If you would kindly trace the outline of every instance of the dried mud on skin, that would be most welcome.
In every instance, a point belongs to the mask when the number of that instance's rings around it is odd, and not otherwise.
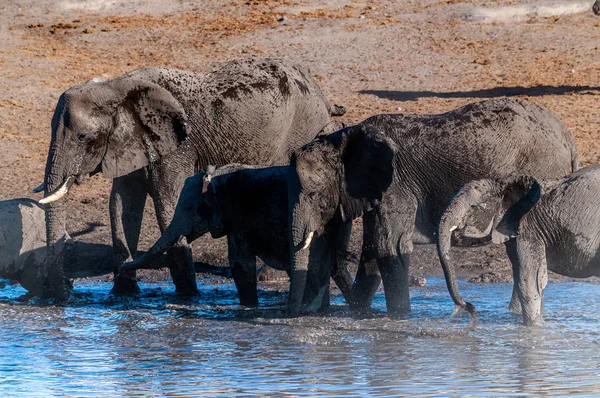
[[[135,12],[132,5],[101,12],[57,9],[56,2],[43,0],[32,8],[7,6],[0,11],[0,38],[4,38],[0,53],[0,165],[0,200],[15,197],[40,197],[29,192],[42,181],[50,135],[50,120],[58,97],[66,88],[97,76],[112,78],[143,66],[163,66],[207,73],[230,59],[254,56],[282,57],[309,67],[332,102],[348,107],[344,122],[357,122],[375,113],[440,113],[473,101],[506,95],[530,100],[556,113],[575,136],[582,165],[597,163],[600,152],[600,19],[591,13],[542,18],[534,15],[515,23],[477,23],[464,20],[473,7],[492,8],[520,4],[515,1],[408,0],[403,2],[379,0],[320,1],[270,0],[210,1],[196,7],[180,3],[178,11]],[[97,175],[71,191],[68,229],[79,240],[98,245],[111,245],[107,202],[111,182]],[[501,246],[454,251],[460,277],[499,280],[510,278],[510,267]],[[195,261],[221,266],[227,265],[225,241],[203,237],[194,243]],[[412,268],[414,275],[443,275],[432,247],[416,247]],[[146,250],[159,236],[151,201],[147,202],[139,249]],[[361,245],[361,226],[357,221],[351,245],[355,253]],[[141,274],[151,280],[169,277],[167,271]]]

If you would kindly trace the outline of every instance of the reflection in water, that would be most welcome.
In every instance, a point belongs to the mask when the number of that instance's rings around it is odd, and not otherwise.
[[[314,316],[291,319],[280,317],[286,293],[262,290],[260,309],[245,309],[238,306],[233,284],[204,285],[202,299],[181,299],[172,294],[168,285],[145,286],[142,298],[113,298],[107,295],[110,286],[104,282],[79,287],[76,302],[64,307],[19,304],[15,299],[24,292],[20,287],[8,286],[0,292],[0,395],[137,395],[183,393],[212,396],[292,394],[310,396],[386,395],[393,394],[431,396],[481,393],[485,395],[588,395],[600,392],[598,353],[600,286],[586,283],[550,284],[545,295],[546,322],[542,328],[524,328],[519,319],[506,311],[512,287],[508,284],[475,285],[463,284],[463,293],[478,306],[480,325],[470,331],[466,315],[450,318],[453,307],[442,279],[433,278],[426,287],[412,289],[413,312],[409,320],[395,321],[380,316],[373,319],[357,320],[352,318],[338,295],[327,317]],[[378,293],[374,305],[376,309],[384,311],[383,293]]]

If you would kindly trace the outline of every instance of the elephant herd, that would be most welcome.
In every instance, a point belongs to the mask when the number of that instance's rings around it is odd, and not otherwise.
[[[352,309],[368,311],[378,286],[383,282],[388,315],[395,318],[410,312],[408,275],[413,244],[436,244],[453,302],[475,316],[475,307],[460,296],[449,250],[454,238],[485,238],[504,244],[512,264],[515,283],[509,309],[521,313],[527,325],[540,323],[547,269],[577,278],[600,274],[600,167],[579,168],[575,142],[564,124],[552,113],[526,101],[501,98],[473,103],[442,114],[430,115],[378,114],[350,127],[331,117],[344,115],[346,108],[330,104],[306,68],[273,58],[230,61],[217,71],[204,75],[172,69],[143,68],[109,81],[92,80],[65,91],[59,98],[52,121],[52,134],[43,184],[34,191],[45,191],[41,202],[14,200],[1,203],[0,249],[13,248],[0,265],[33,294],[64,302],[72,289],[63,272],[63,247],[69,237],[65,230],[68,211],[66,196],[72,185],[98,172],[113,180],[109,206],[115,262],[114,294],[131,294],[139,291],[134,270],[152,267],[164,251],[168,253],[170,272],[178,294],[198,294],[189,242],[209,232],[215,238],[227,236],[229,262],[242,305],[257,305],[256,256],[272,267],[289,272],[290,284],[287,311],[290,316],[328,307],[330,277],[334,280]],[[136,256],[146,196],[152,197],[162,236],[144,255]],[[357,273],[353,279],[346,258],[353,220],[363,217],[363,245]],[[22,225],[18,234],[4,222],[11,213]],[[25,259],[18,257],[31,250],[38,253]],[[35,240],[34,250],[25,246]]]

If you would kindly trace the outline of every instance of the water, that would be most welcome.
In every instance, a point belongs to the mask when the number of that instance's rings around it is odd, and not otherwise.
[[[545,295],[546,323],[539,328],[524,328],[506,309],[511,291],[511,284],[461,285],[463,295],[478,307],[480,324],[471,331],[467,315],[450,318],[453,307],[442,279],[431,278],[426,287],[412,289],[413,312],[408,320],[390,320],[380,315],[366,320],[353,319],[339,296],[334,296],[334,304],[327,317],[317,316],[287,319],[280,316],[286,293],[263,289],[260,294],[261,308],[250,310],[237,306],[234,285],[205,283],[202,288],[204,298],[191,300],[177,298],[168,284],[145,285],[142,299],[110,298],[108,283],[77,285],[77,298],[73,304],[63,307],[19,303],[14,299],[25,292],[20,287],[8,286],[0,290],[0,396],[140,396],[155,395],[228,396],[258,395],[329,396],[405,395],[409,396],[472,395],[483,396],[592,395],[600,392],[599,317],[600,286],[587,283],[549,284]],[[384,310],[383,294],[378,292],[374,305],[375,309]]]

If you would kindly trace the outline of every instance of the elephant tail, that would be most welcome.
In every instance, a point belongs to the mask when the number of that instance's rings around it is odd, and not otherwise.
[[[329,103],[328,104],[328,109],[331,116],[340,116],[344,115],[347,111],[346,107]]]
[[[571,147],[571,160],[572,172],[574,172],[580,169],[580,167],[577,149],[574,143]]]

